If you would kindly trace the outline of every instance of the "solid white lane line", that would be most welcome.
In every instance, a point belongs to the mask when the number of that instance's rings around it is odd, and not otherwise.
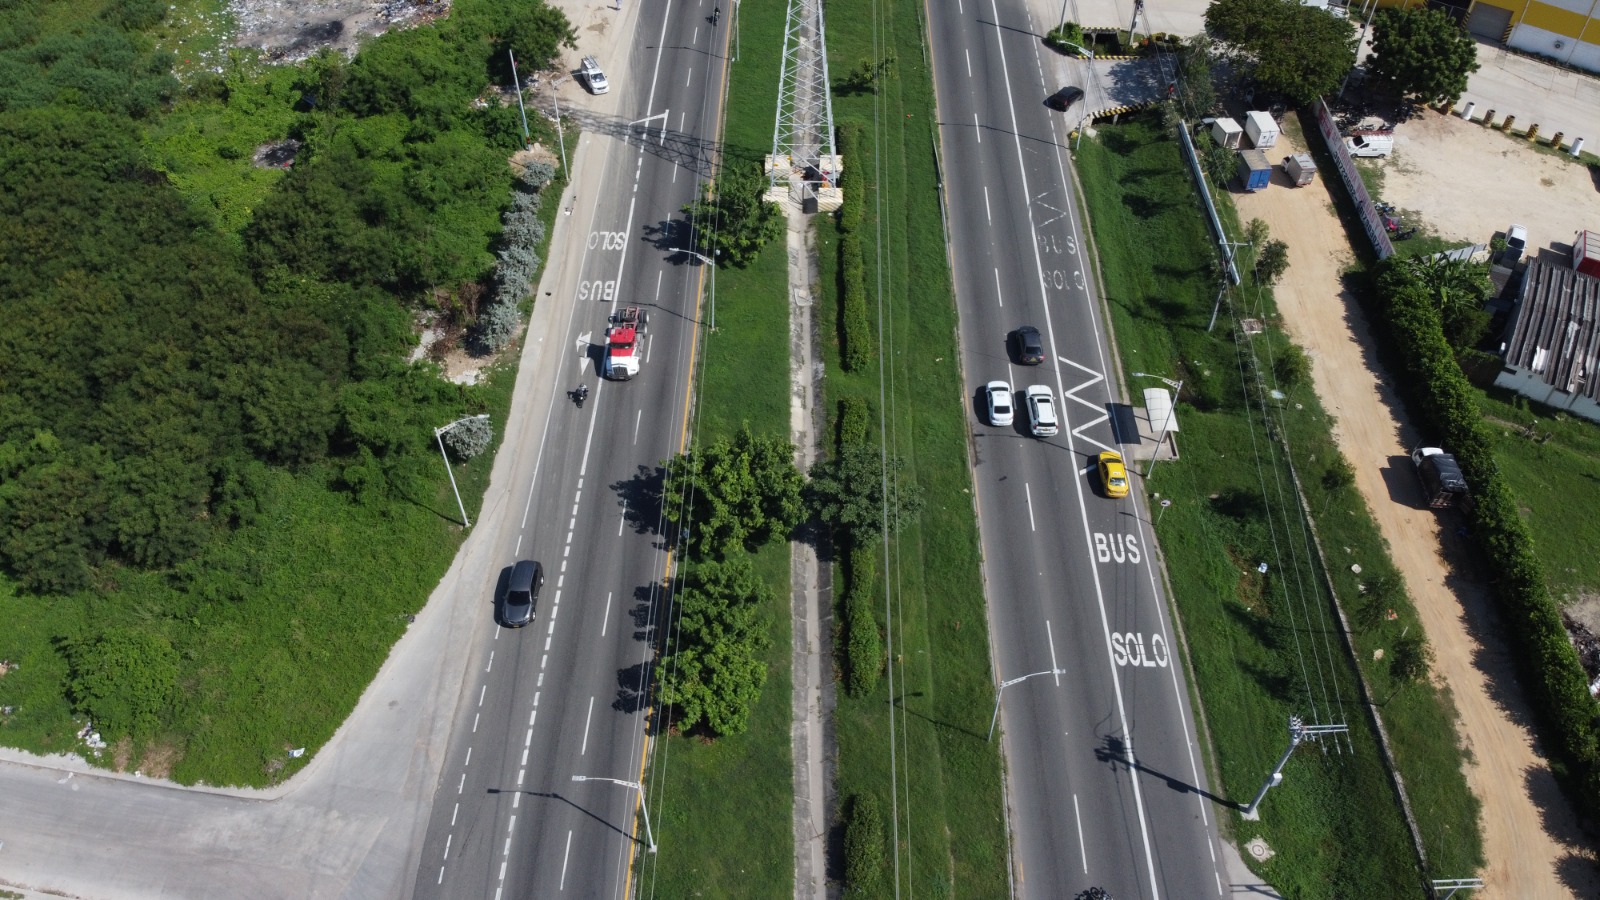
[[[589,703],[582,745],[580,751],[580,755],[586,755],[587,743],[592,716],[594,700],[594,696],[592,694]]]
[[[572,838],[572,831],[569,829],[566,842],[566,847],[563,858],[563,865],[559,888],[560,890],[564,890],[564,886],[570,853],[570,849]]]
[[[602,621],[602,638],[606,635],[609,617],[609,610],[613,596],[612,592],[608,592],[608,595]]]
[[[1054,677],[1056,685],[1060,686],[1060,668],[1057,662],[1056,656],[1053,644],[1053,634],[1050,620],[1046,618],[1045,622],[1047,631],[1047,641],[1049,646],[1052,670],[1057,673]]]
[[[1079,809],[1078,797],[1075,793],[1073,797],[1075,818],[1077,822],[1078,836],[1080,847],[1080,853],[1084,873],[1087,873],[1087,860],[1081,821],[1081,815]]]
[[[1031,500],[1031,487],[1025,481],[1025,492],[1030,522],[1030,530],[1037,531],[1033,508]]]

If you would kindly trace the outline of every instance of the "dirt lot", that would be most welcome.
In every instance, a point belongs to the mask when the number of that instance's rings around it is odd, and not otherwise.
[[[1529,714],[1524,698],[1515,689],[1508,651],[1498,639],[1494,614],[1482,588],[1455,577],[1441,553],[1440,521],[1432,511],[1395,501],[1385,475],[1415,437],[1382,373],[1376,369],[1367,321],[1353,299],[1342,293],[1339,273],[1353,258],[1321,180],[1308,188],[1290,189],[1281,171],[1275,171],[1274,186],[1257,194],[1236,196],[1242,219],[1265,219],[1273,235],[1288,242],[1291,265],[1276,295],[1288,329],[1313,360],[1316,389],[1336,421],[1335,438],[1357,472],[1357,484],[1377,520],[1416,603],[1436,654],[1433,677],[1451,689],[1460,715],[1458,730],[1471,752],[1467,781],[1481,801],[1486,855],[1485,886],[1474,898],[1600,897],[1600,880],[1572,813],[1562,801],[1527,725]],[[1431,116],[1412,130],[1406,154],[1390,163],[1385,196],[1402,207],[1417,207],[1437,218],[1439,231],[1484,243],[1513,216],[1522,216],[1539,244],[1586,216],[1600,226],[1600,208],[1591,186],[1581,198],[1591,212],[1584,213],[1569,189],[1541,186],[1540,178],[1562,176],[1559,167],[1538,175],[1547,163],[1525,150],[1512,159],[1500,154],[1511,146],[1504,138],[1463,122]],[[1451,169],[1409,164],[1433,137],[1460,129],[1461,141],[1450,145]],[[1521,195],[1524,176],[1535,196],[1568,194],[1571,201],[1562,211]],[[1286,135],[1272,152],[1277,158],[1299,148],[1285,146]],[[1475,184],[1495,185],[1494,191],[1462,186]]]
[[[1380,198],[1419,215],[1427,230],[1449,239],[1485,243],[1513,222],[1527,226],[1531,251],[1555,241],[1565,253],[1576,231],[1600,227],[1600,175],[1563,154],[1533,151],[1527,142],[1458,118],[1429,111],[1398,129],[1396,155],[1377,163],[1384,175]]]

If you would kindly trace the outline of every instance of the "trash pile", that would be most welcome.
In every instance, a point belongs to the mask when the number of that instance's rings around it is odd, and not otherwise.
[[[238,27],[237,46],[259,48],[274,62],[295,63],[313,56],[327,46],[349,55],[353,54],[360,40],[381,34],[393,28],[415,26],[448,15],[450,0],[231,0],[227,9]]]
[[[1586,625],[1563,612],[1563,620],[1577,653],[1580,663],[1590,680],[1590,692],[1592,696],[1600,696],[1600,636]]]
[[[78,739],[84,742],[94,756],[98,758],[101,751],[108,747],[99,732],[94,729],[92,721],[84,725],[77,735]]]

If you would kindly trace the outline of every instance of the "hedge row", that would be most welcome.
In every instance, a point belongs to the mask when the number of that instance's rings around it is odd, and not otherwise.
[[[861,226],[864,220],[864,178],[859,174],[864,162],[860,150],[864,128],[856,122],[839,126],[837,150],[844,161],[840,182],[844,200],[836,223],[840,233],[839,249],[841,365],[847,371],[861,371],[873,360],[874,352],[866,296],[864,256],[861,245]]]
[[[1419,413],[1427,434],[1437,437],[1457,458],[1471,486],[1476,503],[1470,512],[1471,536],[1482,559],[1488,561],[1492,586],[1509,631],[1529,697],[1542,723],[1554,770],[1567,786],[1572,800],[1587,817],[1600,816],[1600,733],[1595,716],[1600,710],[1588,692],[1588,681],[1564,627],[1515,497],[1500,475],[1475,390],[1467,380],[1445,336],[1436,304],[1403,261],[1392,259],[1378,265],[1376,282],[1379,313],[1390,327],[1379,331],[1405,365],[1404,382],[1411,408]]]
[[[851,799],[845,825],[844,844],[845,859],[844,896],[874,898],[885,896],[884,886],[887,862],[883,816],[877,798],[869,794],[858,794]]]
[[[881,676],[885,659],[883,637],[876,618],[873,587],[875,576],[876,546],[857,546],[853,540],[846,556],[847,589],[844,604],[847,691],[854,697],[865,697],[875,689]]]
[[[837,449],[841,455],[846,447],[869,443],[869,430],[871,422],[866,401],[858,397],[846,397],[839,402],[839,417],[837,421]]]

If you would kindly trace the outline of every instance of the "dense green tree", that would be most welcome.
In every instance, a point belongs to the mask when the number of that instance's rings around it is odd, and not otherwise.
[[[1303,5],[1295,0],[1216,0],[1205,12],[1206,29],[1220,51],[1249,68],[1257,83],[1266,90],[1280,92],[1303,105],[1337,89],[1355,61],[1357,39],[1353,22],[1327,14],[1326,10]]]
[[[1256,254],[1254,264],[1254,281],[1258,284],[1270,286],[1276,284],[1289,267],[1286,242],[1274,239],[1261,244]]]
[[[1448,101],[1453,104],[1466,91],[1469,75],[1481,68],[1476,58],[1477,44],[1473,37],[1445,10],[1417,7],[1379,9],[1374,17],[1373,51],[1365,64],[1377,81],[1402,97],[1425,103]]]
[[[687,730],[702,722],[716,735],[732,736],[748,728],[749,711],[759,697],[768,673],[761,653],[768,646],[763,609],[772,609],[777,599],[756,573],[748,557],[740,556],[725,562],[701,564],[691,572],[674,598],[678,621],[674,641],[659,663],[659,686],[662,702],[675,711],[674,723]]]
[[[813,464],[807,489],[808,500],[817,517],[832,528],[848,532],[856,542],[863,543],[882,533],[886,518],[891,532],[897,531],[920,512],[924,503],[920,487],[906,479],[904,459],[893,456],[884,459],[876,447],[864,445],[845,446],[837,457]]]
[[[708,185],[702,190],[705,197],[683,208],[692,223],[694,247],[700,254],[717,260],[721,266],[747,267],[763,246],[783,233],[784,218],[777,205],[766,201],[763,196],[769,185],[758,166],[752,163],[733,162],[724,167],[714,186]]]
[[[0,112],[55,105],[141,117],[158,111],[177,91],[179,85],[170,73],[172,56],[154,49],[149,40],[102,22],[79,23],[68,31],[42,30],[35,22],[24,24],[26,18],[44,14],[32,4],[23,3],[0,12]]]
[[[125,737],[149,737],[158,728],[176,690],[179,671],[179,655],[167,638],[157,633],[130,626],[111,626],[94,638],[66,642],[64,649],[70,668],[69,690],[75,706],[91,717],[94,725],[109,743]]]
[[[525,80],[530,73],[549,68],[558,62],[562,48],[578,49],[576,31],[561,10],[541,2],[524,2],[515,5],[507,14],[495,48],[494,67],[510,76],[506,53],[508,49],[515,54],[518,68]]]
[[[744,550],[751,550],[788,534],[804,517],[802,494],[803,478],[793,463],[794,448],[785,438],[755,436],[746,426],[731,439],[725,438],[667,462],[664,489],[668,519],[687,532],[691,551],[701,558],[718,558]]]

